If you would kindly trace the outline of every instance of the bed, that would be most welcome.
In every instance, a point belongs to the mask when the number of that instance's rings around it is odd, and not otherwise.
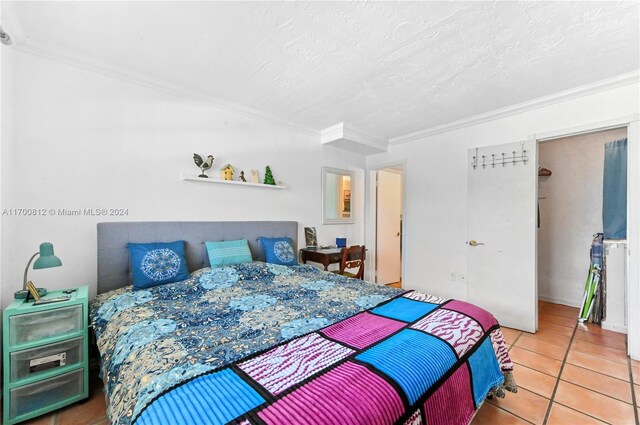
[[[516,391],[511,372],[513,368],[498,322],[491,314],[472,304],[374,284],[322,271],[310,265],[285,266],[265,263],[258,236],[283,236],[298,240],[298,222],[180,222],[126,223],[98,223],[98,295],[91,303],[90,318],[97,340],[109,418],[113,424],[215,424],[219,423],[256,424],[338,423],[345,424],[468,424],[486,396],[502,395],[505,389]],[[131,291],[127,242],[165,242],[183,239],[190,273],[188,279],[143,290]],[[204,242],[247,238],[254,261],[225,267],[209,268]]]

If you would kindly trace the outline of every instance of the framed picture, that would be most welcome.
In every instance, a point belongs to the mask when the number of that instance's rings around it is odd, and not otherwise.
[[[306,247],[309,248],[317,248],[317,239],[316,228],[314,227],[305,227],[305,235]]]
[[[37,301],[41,298],[38,290],[35,286],[31,281],[27,281],[27,291],[28,289],[30,295],[33,299]],[[29,298],[30,297],[27,297],[27,302]]]
[[[346,189],[345,189],[343,193],[343,203],[344,207],[343,208],[343,212],[351,212],[351,194],[350,190]]]

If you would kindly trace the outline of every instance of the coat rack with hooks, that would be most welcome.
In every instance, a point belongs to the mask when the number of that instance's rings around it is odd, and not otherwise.
[[[478,156],[478,148],[477,148],[471,164],[474,170],[480,166],[484,169],[490,166],[493,168],[500,165],[504,167],[508,164],[516,165],[518,163],[522,163],[526,165],[529,159],[527,155],[527,151],[524,147],[524,142],[521,142],[521,149],[519,153],[514,150],[509,157],[504,151],[499,156],[495,154]]]

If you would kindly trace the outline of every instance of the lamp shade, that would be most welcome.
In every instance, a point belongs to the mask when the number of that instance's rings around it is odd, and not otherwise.
[[[62,262],[58,257],[54,255],[54,249],[52,244],[48,242],[40,244],[39,258],[34,262],[33,269],[42,269],[62,266]]]

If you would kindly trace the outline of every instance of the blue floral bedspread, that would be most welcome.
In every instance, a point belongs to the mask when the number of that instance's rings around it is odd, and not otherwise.
[[[233,266],[195,271],[188,280],[133,292],[130,286],[99,295],[92,301],[90,315],[101,356],[102,375],[108,400],[107,414],[113,424],[131,424],[150,402],[168,390],[194,377],[216,369],[274,345],[332,324],[398,295],[402,290],[365,282],[322,271],[312,266],[301,265],[288,267],[258,262],[252,262]]]

